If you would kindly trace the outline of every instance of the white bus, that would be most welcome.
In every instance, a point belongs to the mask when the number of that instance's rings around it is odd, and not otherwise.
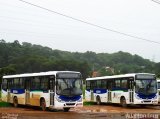
[[[53,109],[64,109],[64,111],[69,111],[70,108],[78,107],[82,107],[83,106],[82,85],[82,79],[81,74],[80,72],[68,71],[48,71],[50,72],[33,73],[23,74],[11,75],[3,76],[2,83],[2,101],[13,103],[13,104],[16,108],[19,104],[22,105],[41,106],[42,110],[46,110],[46,108]]]
[[[133,104],[144,105],[142,106],[147,105],[157,104],[158,102],[157,82],[156,78],[154,74],[146,73],[133,73],[131,74],[117,75],[89,78],[86,79],[86,84],[85,97],[86,101],[93,101],[98,103],[96,104],[100,104],[101,102],[108,103],[116,103],[120,104],[124,107],[125,107],[129,104]]]
[[[158,93],[158,101],[160,104],[160,79],[157,79],[157,83]]]

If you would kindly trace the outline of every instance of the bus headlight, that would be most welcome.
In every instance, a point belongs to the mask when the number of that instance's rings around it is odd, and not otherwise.
[[[82,102],[82,97],[77,101],[78,102]]]

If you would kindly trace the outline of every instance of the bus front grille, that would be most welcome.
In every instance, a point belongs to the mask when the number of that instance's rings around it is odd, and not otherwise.
[[[70,106],[75,105],[75,103],[66,103],[66,105]]]
[[[146,100],[143,102],[151,102],[151,100]]]

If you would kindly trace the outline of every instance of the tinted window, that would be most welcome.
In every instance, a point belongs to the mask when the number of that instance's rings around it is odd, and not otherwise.
[[[86,81],[86,89],[90,89],[90,81]]]
[[[160,89],[160,82],[158,82],[158,89]]]

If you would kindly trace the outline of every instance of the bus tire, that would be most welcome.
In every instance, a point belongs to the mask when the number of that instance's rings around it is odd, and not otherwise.
[[[126,101],[125,97],[121,97],[120,102],[121,106],[123,107],[127,107]]]
[[[18,101],[17,97],[14,97],[13,101],[13,105],[14,107],[18,107]]]
[[[71,108],[64,108],[64,112],[68,112],[70,109]]]
[[[46,104],[45,99],[41,99],[40,102],[40,106],[42,110],[42,111],[46,111]]]
[[[100,105],[101,104],[101,100],[99,95],[98,97],[97,95],[96,100],[97,105]]]

